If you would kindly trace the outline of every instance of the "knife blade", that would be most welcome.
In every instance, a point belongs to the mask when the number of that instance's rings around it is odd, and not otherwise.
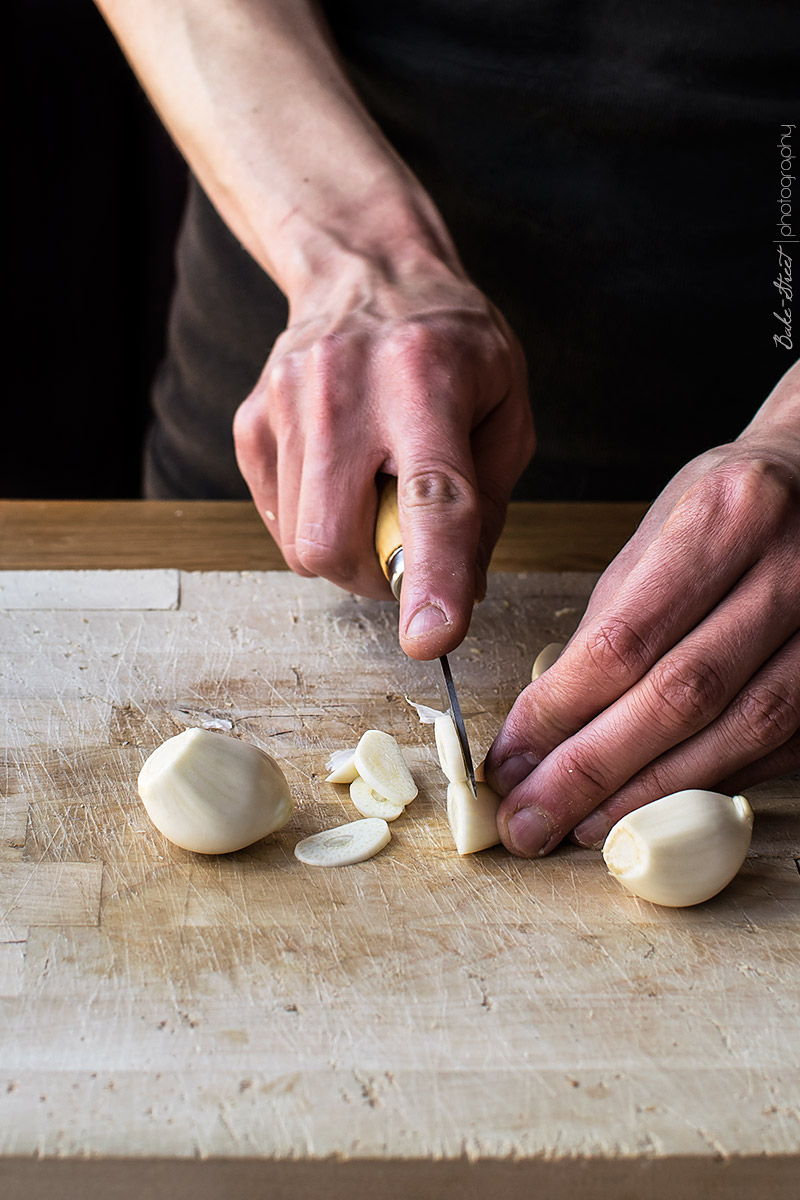
[[[404,570],[404,558],[400,528],[396,477],[384,476],[379,479],[379,503],[375,534],[375,546],[381,567],[395,597],[399,602]],[[473,795],[477,795],[473,763],[464,722],[447,655],[443,655],[439,659],[443,674],[449,706],[449,712],[455,727],[467,776]]]

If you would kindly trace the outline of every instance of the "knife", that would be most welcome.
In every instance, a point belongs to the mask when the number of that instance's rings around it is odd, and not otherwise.
[[[404,571],[404,558],[399,519],[399,510],[396,477],[382,475],[379,479],[379,502],[375,533],[375,547],[382,570],[390,585],[393,595],[399,601]],[[464,722],[447,655],[442,655],[439,659],[443,674],[450,712],[456,731],[466,772],[473,795],[477,794],[473,764]]]

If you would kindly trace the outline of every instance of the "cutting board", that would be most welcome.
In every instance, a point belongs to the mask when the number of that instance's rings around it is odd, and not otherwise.
[[[184,573],[165,571],[7,573],[0,575],[0,684],[5,751],[0,832],[0,981],[3,1015],[0,1091],[0,1179],[26,1196],[229,1196],[350,1196],[378,1186],[387,1197],[529,1196],[534,1186],[548,1196],[673,1196],[677,1186],[728,1196],[789,1195],[800,1152],[800,896],[797,777],[752,789],[756,834],[742,873],[720,897],[690,910],[664,910],[629,896],[608,876],[599,853],[566,845],[544,860],[520,861],[498,848],[460,860],[445,820],[445,789],[430,733],[405,700],[440,703],[439,665],[412,663],[397,648],[397,607],[350,597],[326,583],[281,573]],[[144,757],[165,739],[191,725],[219,729],[255,743],[280,759],[296,802],[294,817],[283,830],[237,855],[204,858],[173,847],[151,826],[135,792]],[[482,758],[543,644],[570,635],[595,579],[585,574],[497,575],[452,665],[475,755]],[[353,745],[368,726],[397,736],[421,790],[380,856],[344,870],[313,870],[292,856],[298,838],[356,817],[346,791],[323,782],[330,751]]]

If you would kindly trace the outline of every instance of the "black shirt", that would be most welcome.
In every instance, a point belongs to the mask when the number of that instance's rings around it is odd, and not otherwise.
[[[546,3],[541,0],[327,0],[323,5],[347,71],[371,114],[438,203],[470,276],[503,311],[525,348],[539,449],[517,490],[517,497],[563,499],[651,499],[683,463],[704,449],[735,437],[795,357],[773,343],[780,125],[800,116],[797,61],[800,21],[795,3],[677,3],[661,6],[624,0]],[[246,496],[233,456],[230,421],[255,382],[287,315],[284,299],[223,225],[197,186],[193,187],[179,249],[179,282],[173,307],[169,356],[154,390],[157,419],[148,447],[148,492],[160,496]]]

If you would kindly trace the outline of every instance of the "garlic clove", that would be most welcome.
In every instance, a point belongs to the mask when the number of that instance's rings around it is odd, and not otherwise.
[[[298,842],[294,851],[296,857],[305,864],[315,866],[347,866],[369,859],[385,847],[391,839],[391,833],[385,820],[372,818],[356,821],[312,835]]]
[[[441,767],[449,782],[466,782],[468,777],[463,755],[454,722],[449,712],[438,716],[433,724],[438,755]]]
[[[603,848],[603,856],[609,870],[629,891],[646,900],[662,905],[678,907],[702,903],[720,892],[735,876],[745,859],[752,835],[753,812],[744,795],[731,797],[700,789],[687,789],[651,802],[622,818],[609,832]]]
[[[540,676],[556,662],[564,648],[564,643],[554,642],[546,645],[540,652],[534,661],[531,673],[531,681],[535,681]]]
[[[138,792],[151,820],[163,835],[182,848],[202,854],[220,854],[242,849],[285,825],[291,816],[293,805],[286,780],[277,762],[262,750],[237,738],[199,728],[191,728],[165,741],[145,761],[138,777]]]
[[[477,796],[473,795],[469,783],[465,781],[450,782],[447,791],[447,814],[457,851],[461,855],[471,854],[500,843],[496,820],[500,799],[487,784],[480,782],[476,784]]]
[[[401,803],[396,804],[386,799],[370,788],[364,779],[358,777],[350,783],[350,796],[356,809],[365,817],[376,818],[381,818],[387,821],[394,820],[402,814],[405,806]]]
[[[351,784],[358,776],[354,760],[355,750],[335,750],[327,761],[326,766],[330,773],[326,777],[325,782],[337,784]]]
[[[354,760],[358,775],[379,795],[394,803],[408,804],[417,794],[417,788],[396,740],[390,735],[378,730],[367,730],[362,736],[355,751]]]

